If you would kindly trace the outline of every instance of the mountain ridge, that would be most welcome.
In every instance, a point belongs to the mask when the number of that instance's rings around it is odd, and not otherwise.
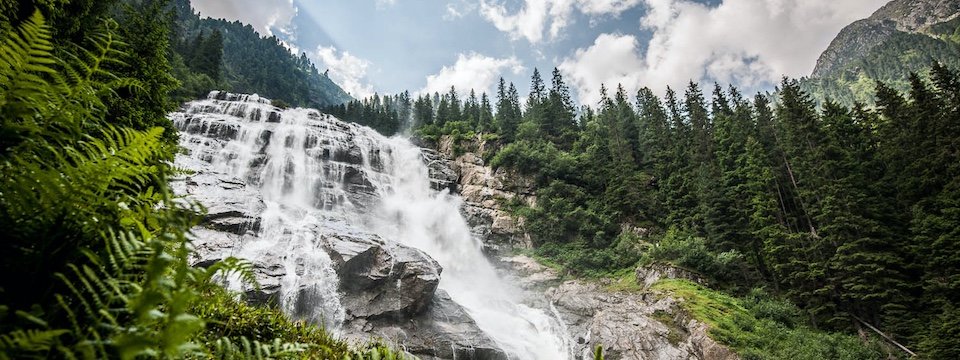
[[[908,74],[913,73],[924,75],[934,61],[953,67],[960,65],[960,38],[954,34],[960,29],[960,0],[895,0],[886,4],[867,18],[853,22],[842,30],[820,56],[810,77],[803,79],[803,86],[821,102],[830,99],[848,105],[858,102],[868,104],[873,102],[872,91],[877,82],[882,82],[900,91],[909,90]]]

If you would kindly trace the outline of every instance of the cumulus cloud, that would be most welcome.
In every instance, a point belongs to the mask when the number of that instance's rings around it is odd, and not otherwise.
[[[490,22],[499,30],[508,33],[513,40],[524,39],[532,43],[537,43],[543,40],[546,32],[552,40],[558,37],[563,29],[567,27],[572,21],[572,16],[575,10],[591,16],[608,15],[618,15],[624,11],[639,4],[641,0],[524,0],[521,8],[515,12],[511,13],[504,4],[496,0],[480,0],[480,12],[483,17]]]
[[[601,34],[591,46],[576,51],[574,55],[564,60],[561,67],[577,88],[581,99],[595,99],[599,97],[599,84],[603,83],[612,88],[621,83],[631,92],[645,85],[661,94],[668,85],[679,89],[689,81],[730,83],[750,90],[774,83],[782,76],[803,77],[811,72],[819,55],[845,25],[867,16],[887,0],[725,0],[717,6],[712,7],[688,0],[644,0],[648,10],[641,20],[641,27],[653,34],[645,50],[637,45],[637,38],[631,35]],[[619,66],[622,61],[631,66]]]
[[[328,69],[330,78],[339,85],[346,91],[356,98],[361,98],[369,96],[374,93],[373,86],[367,82],[367,71],[371,64],[369,61],[355,56],[346,51],[339,51],[336,47],[330,46],[319,46],[314,55],[319,69]]]
[[[229,20],[238,20],[243,23],[249,24],[262,35],[269,36],[274,35],[274,31],[279,31],[284,34],[291,35],[290,28],[292,24],[292,20],[297,14],[298,10],[291,0],[232,0],[228,1],[218,0],[193,0],[192,5],[194,9],[200,12],[202,16],[208,16],[214,18],[221,18]]]
[[[593,45],[587,48],[577,50],[573,57],[565,61],[558,67],[577,91],[581,103],[593,106],[599,102],[601,85],[615,88],[618,84],[622,84],[630,90],[635,90],[641,79],[644,61],[638,53],[639,47],[638,41],[633,35],[602,34],[595,41]]]
[[[466,92],[470,89],[474,89],[479,92],[489,91],[505,70],[518,74],[522,72],[524,68],[519,60],[513,57],[507,58],[496,58],[474,53],[470,54],[460,54],[455,64],[451,66],[444,66],[439,73],[427,76],[425,86],[419,93],[447,92],[452,85],[460,92]]]

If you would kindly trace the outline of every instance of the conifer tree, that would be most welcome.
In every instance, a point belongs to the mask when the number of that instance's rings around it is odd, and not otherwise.
[[[492,106],[488,96],[486,92],[484,92],[481,97],[479,108],[478,127],[478,131],[484,133],[495,131],[494,118],[492,110]]]

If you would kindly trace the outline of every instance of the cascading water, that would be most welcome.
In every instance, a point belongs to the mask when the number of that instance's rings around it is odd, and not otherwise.
[[[215,170],[236,176],[255,186],[262,194],[264,207],[258,232],[254,240],[245,242],[233,255],[253,261],[267,257],[281,258],[283,279],[280,285],[280,304],[287,313],[316,322],[336,331],[346,318],[337,292],[338,278],[317,234],[370,233],[425,252],[444,268],[439,285],[455,302],[463,306],[479,327],[514,359],[569,359],[570,344],[560,321],[548,312],[521,304],[520,290],[502,281],[481,251],[481,242],[472,236],[468,225],[460,212],[460,201],[457,196],[432,189],[428,169],[421,150],[402,137],[386,138],[368,128],[340,121],[314,110],[300,109],[281,110],[271,106],[268,100],[253,96],[212,92],[208,99],[187,104],[184,111],[170,115],[181,133],[181,145],[189,151],[177,164],[206,163]]]

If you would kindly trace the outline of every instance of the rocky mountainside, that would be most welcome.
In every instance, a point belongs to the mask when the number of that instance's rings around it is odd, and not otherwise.
[[[906,76],[911,72],[923,72],[935,60],[957,68],[960,64],[960,44],[954,34],[960,27],[960,0],[894,0],[884,6],[867,19],[857,21],[844,28],[821,55],[810,78],[804,80],[804,86],[822,100],[827,97],[848,104],[857,101],[869,103],[874,81],[882,81],[904,91],[907,86]]]

